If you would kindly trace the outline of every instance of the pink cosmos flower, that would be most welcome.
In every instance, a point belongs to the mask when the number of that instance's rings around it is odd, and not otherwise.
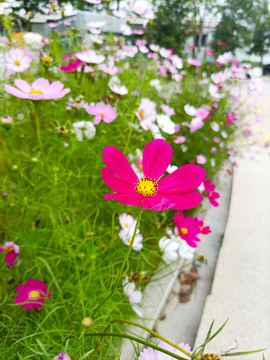
[[[207,162],[207,158],[202,154],[200,154],[196,156],[196,162],[199,164],[205,164]]]
[[[146,13],[147,9],[147,3],[145,2],[138,1],[134,2],[134,3],[130,5],[130,10],[137,14],[137,15],[141,15],[140,16]]]
[[[162,104],[161,107],[161,108],[165,114],[169,115],[170,116],[175,115],[175,110],[167,105],[166,104]]]
[[[23,73],[27,70],[28,70],[31,64],[32,60],[32,58],[26,50],[21,48],[10,48],[4,58],[5,60],[5,66],[9,71]]]
[[[196,46],[194,45],[189,45],[187,48],[190,50],[192,50],[196,48]]]
[[[186,137],[184,136],[178,136],[174,141],[174,143],[178,144],[182,144],[186,141]]]
[[[42,280],[27,279],[26,285],[21,284],[17,286],[17,291],[19,295],[15,297],[14,301],[16,302],[14,303],[22,303],[22,306],[26,309],[33,309],[31,308],[39,309],[44,306],[45,298],[51,296],[51,293],[47,291],[48,287]]]
[[[197,242],[201,240],[195,235],[197,235],[201,232],[199,227],[194,217],[190,216],[184,217],[184,213],[180,212],[174,216],[174,223],[177,228],[178,228],[179,234],[180,237],[187,242],[188,245],[192,247],[197,247],[196,241]]]
[[[149,347],[150,348],[144,348],[139,357],[138,360],[173,360],[174,358],[161,352],[160,352]],[[178,355],[186,359],[191,359],[187,355],[183,353],[179,350],[172,346],[162,341],[157,346],[161,348],[169,351],[174,354]],[[178,346],[191,353],[191,349],[189,345],[189,344],[180,343]]]
[[[102,120],[107,123],[110,123],[115,120],[117,116],[117,109],[109,105],[107,105],[101,102],[99,102],[96,104],[87,106],[85,109],[90,115],[95,115],[94,122],[95,125],[99,124]]]
[[[19,246],[17,245],[13,242],[5,242],[4,246],[0,246],[0,252],[2,251],[6,251],[5,260],[6,264],[11,268],[19,255]]]
[[[197,216],[195,219],[196,225],[200,228],[200,232],[203,234],[206,234],[211,233],[210,227],[208,226],[204,227],[203,225],[204,225],[203,217],[201,216]]]
[[[75,54],[76,58],[82,61],[83,62],[95,64],[99,64],[103,62],[105,60],[105,56],[96,54],[97,53],[93,50],[84,50],[80,52],[78,52]]]
[[[63,89],[64,85],[62,82],[58,81],[53,82],[50,84],[48,80],[44,78],[38,78],[31,85],[24,80],[18,79],[14,81],[17,88],[6,84],[4,86],[6,92],[19,98],[26,99],[37,100],[41,100],[58,99],[63,97],[70,92],[70,88]]]
[[[48,25],[48,27],[52,28],[52,29],[57,27],[58,25],[58,24],[53,22],[49,22]]]
[[[217,41],[216,44],[222,46],[226,46],[226,43],[222,41]]]
[[[62,23],[66,26],[70,26],[71,24],[71,22],[67,20],[66,20]]]
[[[202,182],[205,176],[205,170],[197,165],[184,165],[165,177],[161,178],[168,167],[171,161],[173,153],[171,146],[162,139],[152,141],[146,145],[143,154],[142,168],[144,176],[140,179],[135,173],[124,154],[118,149],[112,146],[104,147],[103,159],[107,167],[102,168],[101,172],[103,180],[115,193],[105,195],[105,200],[114,199],[126,205],[146,208],[150,210],[162,211],[171,208],[177,210],[182,210],[196,207],[202,200],[202,195],[195,190]]]
[[[70,60],[74,59],[74,55],[72,54],[64,54],[63,53],[62,58],[66,60]]]
[[[248,129],[246,129],[242,131],[243,136],[248,137],[251,135],[251,131]]]
[[[207,121],[210,116],[210,112],[205,108],[203,107],[201,107],[197,109],[196,112],[196,117],[202,119],[203,121]]]
[[[68,354],[67,354],[63,352],[62,352],[57,356],[52,359],[55,360],[71,360],[71,359]]]
[[[200,61],[196,59],[188,58],[188,62],[190,65],[197,66],[198,67],[202,65],[201,61]]]
[[[156,119],[156,104],[148,98],[142,98],[138,109],[135,114],[140,121],[140,123],[141,127],[145,130],[149,130]]]
[[[68,65],[64,66],[60,66],[60,70],[64,71],[65,72],[73,72],[77,70],[80,66],[82,64],[81,60],[78,59],[74,62],[70,62]]]
[[[226,124],[229,125],[234,124],[236,121],[237,120],[236,113],[232,112],[230,112],[226,114]]]
[[[205,192],[212,206],[213,205],[215,207],[219,206],[219,205],[216,200],[217,199],[220,197],[220,194],[216,192],[214,192],[215,189],[215,185],[213,184],[211,184],[211,180],[209,179],[207,179],[203,181],[204,189],[205,187]]]
[[[143,35],[144,34],[144,30],[142,29],[136,29],[132,32],[136,35]]]
[[[214,52],[214,50],[210,49],[209,50],[205,50],[204,53],[206,55],[212,55]]]

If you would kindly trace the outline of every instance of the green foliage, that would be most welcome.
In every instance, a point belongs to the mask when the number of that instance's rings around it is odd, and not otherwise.
[[[147,36],[149,40],[162,46],[168,48],[173,48],[176,53],[181,53],[184,48],[185,48],[186,40],[194,31],[194,22],[189,16],[193,11],[192,5],[193,1],[191,0],[163,0],[157,4],[159,4],[153,22],[148,25],[147,30]]]
[[[135,153],[137,148],[143,150],[145,144],[153,139],[151,132],[141,130],[135,114],[141,98],[147,97],[156,102],[159,113],[161,104],[166,102],[176,110],[172,121],[181,126],[181,135],[186,136],[185,148],[174,142],[177,135],[162,134],[174,149],[172,164],[179,166],[196,162],[196,154],[206,155],[207,162],[204,166],[208,177],[213,177],[227,156],[229,141],[233,137],[234,129],[226,125],[227,97],[219,101],[218,109],[211,109],[211,121],[220,124],[220,133],[213,132],[209,120],[201,130],[191,134],[184,122],[190,122],[190,118],[183,110],[185,103],[198,107],[203,105],[210,108],[212,101],[209,96],[207,85],[200,85],[203,70],[188,66],[181,87],[181,94],[177,83],[165,77],[161,79],[162,93],[148,85],[151,80],[157,78],[157,67],[154,61],[138,54],[136,58],[129,60],[129,69],[124,67],[124,61],[119,63],[121,81],[129,90],[129,95],[121,97],[114,94],[108,89],[108,76],[99,70],[92,74],[84,74],[80,83],[78,73],[66,74],[57,69],[63,62],[62,58],[63,50],[60,45],[58,32],[51,34],[53,42],[43,50],[52,57],[52,64],[46,68],[38,61],[32,65],[32,70],[20,75],[30,83],[35,79],[43,76],[51,81],[60,80],[71,89],[71,97],[79,96],[87,102],[106,101],[117,108],[118,116],[114,122],[107,124],[103,122],[98,125],[96,137],[91,140],[78,141],[71,125],[76,121],[93,119],[84,109],[74,108],[66,110],[68,96],[56,101],[50,100],[42,101],[38,107],[31,101],[17,98],[5,93],[2,85],[0,113],[14,118],[14,125],[0,125],[0,153],[1,195],[0,202],[1,244],[7,241],[13,241],[20,246],[20,264],[15,263],[13,268],[7,269],[1,254],[0,269],[1,308],[0,319],[0,359],[48,359],[65,350],[72,359],[88,358],[95,359],[114,359],[119,357],[120,342],[107,337],[97,352],[91,352],[99,340],[91,335],[102,332],[114,318],[130,318],[135,316],[120,286],[113,297],[103,306],[94,319],[94,327],[86,330],[81,323],[85,316],[91,317],[98,305],[108,294],[113,285],[126,254],[127,248],[119,237],[119,214],[127,212],[137,218],[138,208],[125,206],[113,200],[106,202],[103,195],[112,191],[102,182],[100,170],[104,165],[102,157],[103,147],[110,145],[117,147],[126,155]],[[173,216],[176,211],[157,212],[144,210],[140,230],[144,238],[144,248],[141,252],[132,251],[125,273],[130,276],[136,274],[136,285],[144,288],[148,278],[154,274],[161,259],[158,242],[165,233],[166,227],[173,228]],[[24,283],[29,278],[42,279],[53,294],[40,311],[27,311],[13,302],[18,284]],[[42,147],[37,139],[36,116],[39,120]],[[80,49],[69,41],[70,53]],[[124,330],[119,324],[114,326],[115,331]],[[222,138],[221,131],[225,131],[229,138]],[[219,143],[215,142],[216,135],[222,139]],[[217,166],[211,166],[211,159],[215,160]],[[16,77],[16,73],[10,79],[11,85]]]
[[[237,48],[244,48],[248,47],[251,42],[254,25],[253,20],[256,16],[258,12],[258,4],[260,4],[260,0],[255,1],[251,0],[227,0],[224,5],[219,8],[221,15],[221,20],[215,29],[213,39],[211,46],[215,51],[215,54],[219,55],[220,53],[224,52],[224,48],[216,44],[217,41],[222,41],[226,43],[225,51],[231,51],[234,53]]]

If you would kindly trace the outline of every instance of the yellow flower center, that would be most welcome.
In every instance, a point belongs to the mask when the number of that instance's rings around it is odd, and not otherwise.
[[[15,65],[19,66],[20,65],[20,61],[19,60],[15,60],[14,63]]]
[[[140,117],[143,117],[144,116],[144,112],[142,110],[140,111],[139,112]]]
[[[127,227],[128,229],[129,225],[128,222],[127,224],[126,222],[125,227]]]
[[[156,195],[156,194],[158,190],[158,185],[154,178],[153,180],[148,177],[148,178],[143,177],[143,178],[137,181],[137,183],[135,183],[135,190],[144,197],[150,197]]]
[[[42,57],[42,62],[45,64],[49,65],[51,63],[52,59],[50,56],[46,56]]]
[[[43,95],[42,91],[38,89],[37,90],[33,89],[31,89],[29,93],[30,94],[38,94]]]
[[[185,235],[188,233],[188,229],[186,228],[181,228],[181,233]]]
[[[132,239],[130,238],[128,238],[127,241],[129,244],[131,243]]]
[[[28,295],[30,299],[37,299],[39,296],[39,292],[35,290],[32,290]]]
[[[102,112],[101,111],[100,116],[104,117],[104,113]]]
[[[7,252],[8,253],[13,252],[14,251],[14,247],[12,244],[12,246],[7,248],[6,246],[5,249]]]

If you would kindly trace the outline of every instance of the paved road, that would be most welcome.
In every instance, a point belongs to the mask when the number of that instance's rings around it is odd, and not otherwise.
[[[270,222],[270,149],[265,147],[266,142],[270,144],[270,78],[263,78],[266,89],[264,94],[259,96],[251,95],[245,103],[246,113],[244,120],[244,126],[251,131],[251,136],[246,139],[239,140],[237,145],[239,152],[237,158],[238,168],[234,171],[231,203],[230,207],[229,216],[223,243],[220,252],[211,294],[207,298],[195,345],[199,345],[202,341],[212,320],[216,320],[216,326],[220,325],[229,317],[230,319],[223,332],[208,346],[207,351],[217,353],[232,348],[236,339],[238,343],[237,351],[243,351],[267,347],[269,349],[265,353],[265,359],[270,359]],[[262,360],[262,353],[252,355],[236,357],[240,360],[245,359]]]

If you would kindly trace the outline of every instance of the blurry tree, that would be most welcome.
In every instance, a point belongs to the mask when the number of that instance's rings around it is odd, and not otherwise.
[[[263,56],[269,52],[270,40],[270,19],[269,4],[267,0],[263,0],[262,5],[258,9],[255,15],[253,20],[254,26],[254,30],[252,36],[250,49],[248,54],[254,54],[260,56],[260,63],[262,67],[263,61]]]
[[[218,7],[221,15],[221,19],[219,23],[216,27],[213,36],[212,47],[217,55],[222,52],[224,52],[224,48],[216,44],[217,41],[221,41],[226,43],[225,51],[231,51],[234,53],[237,48],[247,48],[250,46],[254,27],[254,20],[257,15],[262,2],[261,0],[226,0],[224,4]]]
[[[172,48],[179,53],[184,49],[187,37],[191,36],[195,32],[194,23],[192,15],[193,7],[192,8],[193,0],[161,0],[157,2],[154,1],[154,6],[156,6],[155,19],[149,24],[148,24],[146,33],[148,40],[167,48]]]

